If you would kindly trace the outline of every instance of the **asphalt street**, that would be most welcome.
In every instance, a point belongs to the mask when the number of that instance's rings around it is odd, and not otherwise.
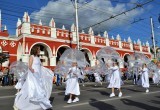
[[[101,85],[94,86],[94,83],[87,83],[84,87],[80,85],[81,90],[81,94],[79,97],[80,101],[75,103],[67,104],[68,97],[64,95],[65,85],[57,87],[54,84],[52,94],[50,99],[53,106],[52,110],[160,110],[160,84],[159,86],[151,84],[150,91],[149,93],[145,93],[145,89],[140,86],[134,85],[130,83],[125,83],[122,87],[123,96],[120,99],[118,96],[111,98],[109,97],[111,90],[106,88],[108,84],[104,83],[103,83],[102,87]],[[0,87],[0,110],[13,110],[13,107],[16,90],[12,87]],[[116,91],[116,95],[118,95],[118,91]]]

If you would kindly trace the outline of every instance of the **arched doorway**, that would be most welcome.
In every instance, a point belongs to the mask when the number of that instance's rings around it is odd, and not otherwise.
[[[70,47],[67,46],[63,46],[59,47],[57,51],[56,63],[56,65],[59,60],[61,56],[64,52],[64,51]]]
[[[50,59],[52,55],[52,52],[50,48],[47,44],[43,43],[37,43],[33,45],[32,46],[30,50],[30,54],[32,54],[33,49],[35,46],[39,46],[40,48],[40,57],[39,55],[42,65],[45,66],[49,66],[50,64]]]
[[[129,54],[125,54],[123,58],[124,58],[124,68],[127,68],[129,65],[128,59],[129,61],[128,57],[131,55]]]
[[[85,49],[81,49],[81,50],[84,54],[86,58],[86,60],[89,64],[90,66],[91,64],[91,60],[93,59],[92,54],[90,51],[90,50],[83,48]]]

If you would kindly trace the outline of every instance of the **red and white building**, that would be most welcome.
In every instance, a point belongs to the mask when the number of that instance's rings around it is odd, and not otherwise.
[[[25,12],[23,18],[22,16],[22,20],[18,19],[17,24],[16,32],[16,36],[10,36],[6,27],[6,25],[3,30],[0,31],[0,49],[4,52],[9,53],[10,57],[8,61],[4,62],[2,66],[7,66],[14,61],[16,61],[22,59],[23,62],[28,62],[29,56],[33,47],[33,46],[38,45],[41,47],[41,59],[43,59],[43,65],[52,68],[55,66],[60,56],[64,51],[65,49],[70,48],[76,48],[77,44],[76,32],[74,23],[73,25],[72,25],[70,30],[66,30],[64,26],[63,26],[61,30],[60,28],[56,28],[56,23],[53,18],[51,19],[49,24],[46,26],[42,25],[41,19],[39,23],[40,24],[34,24],[30,22],[30,17],[27,12]],[[83,31],[79,33],[80,47],[83,52],[85,52],[86,57],[88,61],[91,65],[92,66],[96,64],[96,55],[99,49],[106,46],[110,46],[114,48],[119,54],[122,58],[124,58],[128,55],[130,55],[135,52],[143,53],[144,54],[149,58],[151,58],[150,48],[148,42],[142,45],[141,41],[138,38],[137,42],[132,42],[131,38],[129,36],[127,40],[128,41],[122,41],[120,35],[117,35],[116,38],[109,38],[107,31],[104,32],[103,36],[98,35],[96,36],[95,37],[94,32],[91,27],[88,32],[87,34]]]

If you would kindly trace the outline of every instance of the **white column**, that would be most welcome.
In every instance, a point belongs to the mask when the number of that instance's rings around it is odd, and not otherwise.
[[[95,44],[95,39],[93,38],[96,38],[92,35],[90,36],[91,40],[91,44]]]
[[[122,48],[122,43],[123,42],[119,41],[119,48]]]
[[[130,43],[130,50],[133,50],[133,45],[134,44]]]
[[[52,56],[50,59],[50,66],[56,66],[56,56]]]
[[[109,39],[108,38],[104,39],[106,40],[106,46],[109,46]]]
[[[51,37],[53,38],[57,38],[56,28],[51,27]]]
[[[90,59],[91,67],[94,66],[95,66],[96,60],[97,59],[92,59],[91,61]]]

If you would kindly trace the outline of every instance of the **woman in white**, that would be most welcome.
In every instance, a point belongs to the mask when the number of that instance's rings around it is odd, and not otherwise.
[[[110,82],[108,88],[112,88],[112,94],[111,92],[110,97],[114,97],[115,95],[114,89],[117,88],[119,91],[119,95],[117,96],[122,97],[121,86],[121,80],[120,71],[118,66],[118,62],[114,62],[113,65],[113,67],[111,67],[108,69],[112,71],[111,74]]]
[[[54,75],[52,71],[42,66],[41,67],[41,62],[39,57],[38,56],[40,52],[40,46],[39,48],[38,46],[33,48],[33,55],[30,56],[29,61],[29,66],[28,73],[26,77],[26,79],[24,83],[21,88],[20,92],[18,92],[16,98],[15,97],[14,109],[17,110],[45,110],[51,108],[52,106],[50,103],[49,99],[51,94],[52,88],[53,75]]]
[[[95,82],[96,83],[95,85],[96,87],[98,82],[99,83],[102,85],[101,79],[102,80],[100,76],[97,72],[94,72]]]
[[[149,85],[150,87],[149,82],[149,76],[147,66],[148,65],[144,64],[142,66],[141,79],[142,83],[142,87],[146,88],[146,93],[150,92],[149,91]]]
[[[78,95],[80,95],[80,90],[78,81],[78,77],[80,73],[80,71],[78,67],[77,68],[77,64],[78,63],[74,62],[72,63],[72,67],[70,68],[68,73],[67,76],[66,86],[65,95],[70,95],[69,100],[66,102],[69,104],[73,102],[78,102],[79,100]],[[75,98],[72,102],[72,96],[75,95]]]

